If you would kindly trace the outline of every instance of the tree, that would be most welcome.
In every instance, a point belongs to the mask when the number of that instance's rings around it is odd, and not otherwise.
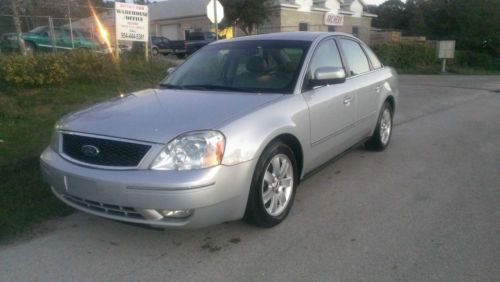
[[[18,0],[11,0],[11,4],[12,16],[14,24],[15,29],[17,36],[20,50],[23,55],[27,55],[26,50],[21,27],[21,23],[18,10],[17,3]]]
[[[225,15],[224,15],[227,20],[227,22],[235,25],[241,29],[245,34],[252,34],[256,27],[261,25],[266,22],[269,17],[271,12],[271,8],[272,0],[222,0],[220,1],[224,8]]]
[[[373,12],[379,16],[373,19],[373,25],[374,27],[390,29],[405,29],[407,22],[405,18],[405,4],[400,0],[388,0],[379,6],[375,8],[373,8]]]
[[[396,29],[400,29],[411,35],[425,35],[427,38],[435,40],[456,40],[457,49],[479,52],[488,52],[493,54],[500,55],[500,0],[407,0],[405,4],[398,0],[390,0],[377,7],[374,11],[379,17],[373,21],[374,26],[381,28]]]

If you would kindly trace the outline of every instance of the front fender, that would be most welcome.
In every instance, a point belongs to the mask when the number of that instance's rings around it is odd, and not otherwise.
[[[304,144],[309,144],[309,118],[307,105],[301,95],[288,95],[275,102],[267,105],[223,126],[219,129],[226,137],[226,146],[222,164],[227,165],[234,165],[258,158],[269,143],[278,136],[284,134],[290,134],[296,137],[299,141],[304,152]]]

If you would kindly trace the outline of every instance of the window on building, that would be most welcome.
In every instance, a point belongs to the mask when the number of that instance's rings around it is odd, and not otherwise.
[[[352,33],[355,37],[359,37],[359,27],[357,26],[353,26],[352,29]]]
[[[335,32],[336,31],[336,27],[334,26],[328,26],[328,32]]]
[[[341,39],[340,42],[347,61],[347,65],[349,66],[349,72],[350,76],[354,76],[370,71],[369,63],[367,58],[365,54],[360,45],[356,42],[352,40],[346,39]]]
[[[308,31],[308,23],[299,23],[299,31]]]

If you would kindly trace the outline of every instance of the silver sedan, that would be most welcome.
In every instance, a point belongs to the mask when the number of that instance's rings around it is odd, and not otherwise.
[[[151,89],[120,96],[116,98],[67,115],[56,124],[51,144],[41,155],[41,169],[54,194],[62,201],[79,210],[110,219],[164,227],[199,227],[240,219],[262,227],[271,227],[283,221],[291,209],[299,181],[321,165],[359,143],[364,143],[367,149],[381,151],[387,147],[391,138],[393,118],[398,99],[398,83],[395,71],[382,65],[376,56],[366,44],[348,34],[298,32],[259,35],[215,42],[200,50],[175,70],[171,70],[158,89]]]

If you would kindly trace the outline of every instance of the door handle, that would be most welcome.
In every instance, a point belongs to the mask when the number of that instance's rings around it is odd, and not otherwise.
[[[382,86],[377,86],[375,89],[376,93],[380,93]]]
[[[343,104],[347,106],[348,105],[351,103],[352,99],[352,97],[350,96],[346,96],[343,101]]]

